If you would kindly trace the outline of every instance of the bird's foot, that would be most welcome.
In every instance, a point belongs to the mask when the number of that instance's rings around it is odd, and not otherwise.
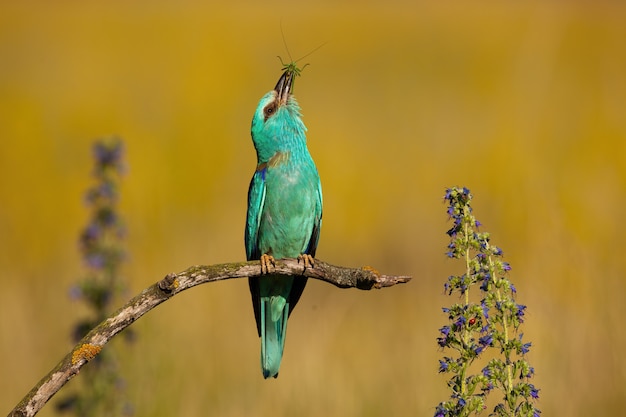
[[[270,272],[270,268],[274,269],[275,265],[275,260],[273,256],[267,254],[263,254],[260,259],[261,265],[261,270],[262,274],[267,274]]]
[[[307,254],[302,254],[297,257],[298,263],[303,262],[305,271],[308,268],[313,268],[314,266],[314,259],[311,255]]]

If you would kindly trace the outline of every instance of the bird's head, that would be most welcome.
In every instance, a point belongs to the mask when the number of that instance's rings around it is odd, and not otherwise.
[[[306,129],[301,119],[300,108],[292,93],[293,84],[295,75],[293,71],[284,71],[273,90],[264,95],[260,101],[253,117],[251,131],[259,162],[267,162],[276,152],[289,150],[294,146],[306,143],[305,133]]]

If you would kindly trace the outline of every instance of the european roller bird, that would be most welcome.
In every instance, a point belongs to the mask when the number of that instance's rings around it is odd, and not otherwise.
[[[319,237],[322,220],[322,193],[319,175],[306,143],[306,128],[301,119],[300,108],[292,93],[293,85],[297,72],[288,67],[283,73],[274,89],[262,97],[252,119],[251,134],[257,156],[257,165],[249,187],[247,217],[245,231],[246,256],[248,260],[260,260],[264,276],[249,279],[249,283],[258,333],[261,339],[261,365],[264,378],[277,377],[284,349],[287,321],[306,285],[306,278],[301,276],[283,277],[270,274],[274,258],[297,258],[303,262],[305,268],[312,266]]]

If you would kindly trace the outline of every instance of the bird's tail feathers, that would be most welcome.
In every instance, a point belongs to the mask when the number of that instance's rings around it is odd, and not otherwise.
[[[289,309],[289,305],[284,297],[280,296],[261,297],[261,310],[261,364],[264,378],[277,377],[283,353]]]

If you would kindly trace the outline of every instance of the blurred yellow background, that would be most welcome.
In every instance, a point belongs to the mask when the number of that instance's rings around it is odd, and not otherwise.
[[[619,415],[626,399],[624,242],[626,183],[626,8],[616,2],[306,2],[232,2],[220,5],[197,1],[68,1],[0,2],[0,360],[0,414],[5,413],[69,351],[71,326],[87,312],[67,294],[83,271],[77,247],[78,234],[88,218],[82,195],[91,182],[91,141],[115,133],[125,138],[129,170],[123,181],[120,210],[128,225],[129,260],[124,269],[132,295],[166,275],[193,265],[242,260],[247,186],[256,162],[248,130],[259,97],[274,87],[281,70],[276,55],[287,56],[281,37],[281,23],[294,60],[328,40],[325,46],[300,62],[310,62],[295,87],[308,129],[309,146],[322,177],[325,209],[318,258],[348,267],[371,264],[385,273],[414,275],[411,284],[378,291],[341,290],[319,282],[310,282],[291,320],[279,379],[263,381],[259,363],[260,347],[245,279],[204,285],[172,299],[134,324],[139,340],[122,350],[122,369],[137,416],[429,416],[448,393],[444,376],[438,374],[437,329],[447,321],[440,308],[455,300],[442,294],[443,282],[463,266],[445,258],[447,220],[442,199],[446,186],[465,185],[473,191],[475,214],[511,263],[519,302],[529,305],[524,339],[534,343],[528,359],[535,368],[543,416]],[[39,415],[52,417],[58,395]],[[80,374],[65,389],[80,383]]]

